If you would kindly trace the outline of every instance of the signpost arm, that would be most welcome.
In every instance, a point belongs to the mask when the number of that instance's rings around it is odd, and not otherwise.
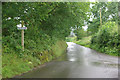
[[[24,28],[21,32],[21,41],[22,49],[24,52]],[[22,28],[24,26],[24,22],[22,20]]]

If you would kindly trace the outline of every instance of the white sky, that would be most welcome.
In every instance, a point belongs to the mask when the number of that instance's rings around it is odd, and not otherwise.
[[[17,27],[22,27],[22,25],[20,24],[18,24]],[[25,27],[24,25],[23,27]]]
[[[90,2],[95,2],[97,0],[90,0]]]
[[[108,1],[106,2],[115,1],[120,1],[120,0],[88,0],[91,2],[97,2],[102,1],[100,2]]]
[[[87,26],[82,26],[82,27],[84,30],[85,32],[87,30],[88,26],[86,25]]]

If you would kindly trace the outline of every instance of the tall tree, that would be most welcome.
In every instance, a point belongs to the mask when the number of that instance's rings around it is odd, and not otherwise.
[[[103,24],[108,21],[118,21],[118,3],[116,2],[96,2],[98,3],[93,3],[94,6],[92,6],[91,11],[92,15],[90,16],[93,16],[93,20],[91,21],[89,21],[88,31],[90,31],[90,33],[96,33],[97,32],[100,25],[100,8],[101,8],[102,22]]]
[[[71,26],[78,25],[83,25],[84,20],[87,19],[87,15],[86,13],[89,9],[89,3],[85,3],[81,2],[77,3],[73,2],[69,3],[71,2],[37,2],[33,3],[27,2],[19,2],[21,3],[15,2],[5,2],[2,7],[4,8],[3,11],[3,32],[3,45],[11,46],[11,47],[16,49],[16,46],[18,46],[20,42],[21,39],[20,38],[21,34],[19,30],[18,32],[16,25],[20,24],[23,19],[24,22],[26,27],[28,27],[28,28],[25,32],[25,47],[34,46],[34,48],[38,48],[41,43],[44,48],[44,49],[48,49],[53,43],[59,39],[65,39],[65,37],[69,35]],[[28,44],[31,42],[33,45]],[[40,49],[42,49],[41,47]]]

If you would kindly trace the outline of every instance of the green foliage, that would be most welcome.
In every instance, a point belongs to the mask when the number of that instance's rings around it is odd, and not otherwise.
[[[2,56],[0,54],[0,79],[2,76]]]
[[[74,32],[75,34],[76,32],[77,40],[82,39],[82,38],[87,36],[87,32],[83,30],[85,29],[82,28],[77,28]]]
[[[84,37],[81,39],[77,41],[75,41],[75,43],[86,47],[90,47],[91,41],[91,37],[93,36],[87,36],[89,37]]]
[[[52,47],[53,54],[52,55],[54,56],[53,59],[57,57],[59,57],[64,53],[66,52],[67,45],[65,41],[60,41],[58,42],[54,45]]]
[[[102,28],[101,26],[97,33],[93,35],[88,37],[84,37],[78,41],[74,42],[81,45],[87,47],[94,49],[97,51],[111,55],[116,56],[120,56],[119,51],[120,46],[120,42],[118,38],[119,38],[120,35],[118,33],[118,25],[114,22],[108,21],[110,22],[108,22],[103,25],[102,24]]]
[[[52,2],[48,3],[44,2],[36,2],[32,3],[28,2],[20,2],[22,3],[16,2],[3,2],[2,5],[2,27],[3,51],[3,77],[11,77],[14,75],[22,73],[27,71],[34,67],[34,66],[38,64],[42,64],[46,62],[50,61],[61,55],[63,55],[62,54],[66,48],[66,43],[64,42],[65,38],[65,37],[69,35],[71,26],[78,25],[83,25],[84,20],[88,19],[87,18],[87,15],[85,14],[89,9],[89,3],[85,3],[81,2],[77,3],[73,2]],[[21,42],[21,31],[19,30],[17,30],[17,25],[22,23],[20,22],[23,21],[24,21],[24,27],[25,25],[28,29],[24,31],[25,33],[25,49],[26,50],[22,51]],[[33,63],[30,65],[28,65],[28,62]],[[9,56],[13,56],[11,60],[9,57]],[[15,65],[19,65],[15,67],[14,68]],[[13,58],[16,57],[17,55],[17,58]],[[61,42],[58,41],[63,41]],[[12,72],[11,74],[9,73]],[[9,58],[9,62],[8,60]]]
[[[84,21],[87,17],[85,13],[88,11],[89,7],[89,3],[81,3],[83,2],[77,3],[65,3],[61,2],[57,3],[58,2],[46,3],[38,2],[32,3],[28,3],[30,2],[24,3],[25,2],[20,3],[14,2],[16,3],[3,3],[3,35],[9,35],[12,33],[10,32],[15,32],[18,36],[21,33],[16,30],[16,26],[18,23],[19,25],[21,20],[24,20],[26,28],[27,26],[28,28],[27,32],[26,30],[26,35],[31,35],[31,37],[35,35],[37,36],[35,37],[40,37],[38,36],[44,33],[46,33],[46,34],[51,36],[51,35],[56,37],[56,36],[60,38],[62,37],[63,38],[69,35],[70,29],[68,29],[72,26],[77,25],[77,24],[82,25]],[[16,17],[19,17],[19,19],[16,19]],[[80,16],[83,15],[85,16]],[[10,18],[12,19],[7,19]],[[10,27],[7,26],[9,25]],[[35,39],[37,38],[33,38]],[[10,28],[11,27],[13,28]]]
[[[86,12],[89,11],[89,1],[88,3],[78,2],[79,3],[71,2],[48,2],[50,3],[42,2],[36,2],[32,3],[28,2],[20,2],[22,3],[16,2],[3,2],[2,5],[2,28],[3,50],[2,55],[3,53],[3,77],[11,77],[18,74],[28,71],[32,68],[38,65],[52,60],[62,55],[66,48],[66,44],[64,41],[66,36],[67,37],[69,35],[71,26],[78,25],[83,25],[85,19],[86,20],[87,20],[87,16]],[[19,30],[17,30],[17,25],[22,23],[20,22],[23,21],[24,21],[24,27],[25,25],[28,29],[24,31],[25,33],[25,49],[26,50],[22,51],[21,42],[21,31]]]
[[[25,72],[29,70],[30,70],[30,66],[27,62],[22,59],[16,56],[18,55],[14,54],[6,54],[8,55],[3,55],[2,68],[3,66],[2,71],[2,76],[3,78],[8,77],[13,77],[13,75],[16,75],[20,73]],[[35,61],[35,63],[36,63],[36,62]],[[29,65],[29,66],[28,67],[28,65]]]
[[[115,56],[119,55],[118,52],[118,48],[120,44],[120,41],[118,39],[118,25],[114,22],[108,22],[103,25],[102,26],[96,34],[92,37],[91,42],[91,47],[98,50],[102,52],[104,52],[108,54],[117,55]]]
[[[88,30],[87,31],[88,35],[90,35],[94,34],[98,31],[100,24],[100,23],[99,19],[94,19],[88,26]]]
[[[77,40],[77,36],[73,37],[66,37],[66,42],[73,42]]]
[[[49,50],[51,49],[51,45],[55,43],[56,41],[61,40],[65,40],[65,37],[69,35],[71,26],[78,25],[83,25],[84,20],[87,19],[87,15],[85,14],[89,9],[89,3],[83,3],[81,2],[77,3],[73,3],[55,2],[48,3],[42,2],[37,2],[33,3],[25,2],[27,3],[22,2],[20,3],[16,2],[12,3],[7,2],[9,3],[4,2],[2,6],[3,7],[2,11],[3,15],[2,21],[3,19],[3,25],[2,29],[3,33],[3,53],[12,53],[13,50],[19,54],[24,53],[22,52],[21,51],[21,31],[17,30],[16,24],[21,24],[21,22],[19,21],[23,20],[24,21],[24,25],[29,28],[26,30],[25,31],[25,50],[26,52],[31,50],[33,52],[30,54],[34,54],[38,51],[41,52],[45,50]],[[83,15],[85,16],[80,16]]]
[[[100,7],[101,9],[101,13],[102,17],[101,15],[102,20],[102,24],[103,24],[109,21],[113,21],[117,22],[118,20],[118,13],[117,15],[118,11],[118,2],[98,2],[94,3],[90,3],[93,4],[92,8],[90,9],[91,13],[90,14],[90,18],[92,15],[93,19],[92,21],[88,21],[88,33],[90,34],[94,34],[99,30],[100,22]]]
[[[29,54],[25,54],[21,57],[17,54],[16,53],[16,52],[9,54],[3,54],[2,57],[2,68],[3,66],[2,71],[2,76],[3,78],[7,78],[14,77],[16,75],[20,75],[22,73],[27,72],[31,70],[35,67],[36,67],[41,64],[43,64],[50,61],[55,59],[61,56],[61,55],[65,55],[62,53],[65,53],[67,46],[66,42],[64,41],[60,41],[56,42],[53,46],[52,44],[52,49],[48,51],[44,51],[42,52],[36,51],[36,55],[33,56],[32,52],[30,50],[30,52],[26,50],[25,51],[24,53],[28,53]]]

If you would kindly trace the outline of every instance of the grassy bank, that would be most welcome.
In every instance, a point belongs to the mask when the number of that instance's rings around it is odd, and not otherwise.
[[[4,78],[8,78],[12,77],[16,75],[18,75],[22,73],[27,72],[31,70],[35,67],[37,67],[37,66],[45,63],[55,59],[65,53],[67,46],[66,42],[64,41],[57,41],[54,45],[50,46],[53,48],[51,50],[47,50],[37,54],[36,57],[34,54],[34,56],[30,54],[24,54],[23,58],[22,56],[21,58],[16,52],[9,54],[3,54],[2,61],[3,61],[2,64],[2,68],[3,66],[2,71],[2,77]]]
[[[87,37],[83,37],[81,40],[77,41],[73,41],[78,44],[86,47],[90,47],[91,36]]]
[[[78,41],[74,41],[75,43],[83,46],[88,47],[102,53],[108,54],[114,56],[118,56],[118,52],[117,49],[109,47],[110,46],[106,47],[103,47],[99,48],[98,45],[92,44],[91,43],[91,38],[93,37],[90,36],[88,37],[84,37],[80,40]]]
[[[0,53],[0,80],[1,80],[2,76],[2,57]]]

